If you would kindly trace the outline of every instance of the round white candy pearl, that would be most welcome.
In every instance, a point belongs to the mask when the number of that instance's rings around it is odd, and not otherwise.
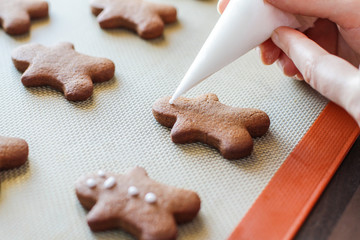
[[[109,189],[116,185],[116,182],[114,177],[110,177],[106,179],[104,183],[104,187],[107,189]]]
[[[131,196],[137,196],[139,194],[139,190],[134,186],[130,186],[128,189],[128,194]]]
[[[151,203],[151,204],[156,202],[157,200],[157,198],[155,194],[150,192],[145,195],[145,200],[147,203]]]
[[[86,183],[89,188],[94,188],[96,186],[96,182],[95,179],[91,178],[90,178],[88,179],[87,179]]]
[[[105,177],[105,172],[101,170],[100,169],[97,173],[99,177]]]

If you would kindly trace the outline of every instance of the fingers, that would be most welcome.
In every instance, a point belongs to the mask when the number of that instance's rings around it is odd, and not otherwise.
[[[271,39],[269,39],[263,43],[259,46],[261,61],[266,65],[270,65],[274,63],[279,57],[281,53],[281,50],[273,43]]]
[[[296,79],[301,80],[303,79],[297,77],[300,73],[299,71],[293,62],[285,53],[281,53],[281,54],[277,62],[277,63],[279,67],[283,72],[286,76],[291,77],[298,78]]]
[[[290,13],[308,16],[320,17],[321,18],[326,18],[338,24],[344,28],[353,28],[360,27],[360,20],[359,16],[360,8],[360,1],[356,0],[330,0],[300,0],[265,0],[269,3],[273,5],[278,8]]]
[[[314,24],[314,26],[303,33],[306,35],[329,53],[337,55],[338,37],[338,29],[336,24],[326,19],[318,19]]]
[[[259,46],[259,51],[260,57],[262,61],[265,65],[270,65],[276,62],[278,66],[285,75],[289,77],[292,77],[299,80],[303,80],[302,76],[301,74],[292,61],[288,56],[281,51],[281,49],[276,46],[271,39],[269,39],[263,43]]]
[[[337,54],[337,46],[338,32],[336,24],[328,20],[324,19],[320,19],[315,22],[314,27],[309,29],[305,33],[308,37],[314,41],[320,46],[330,53]],[[300,80],[304,80],[301,75],[292,61],[286,54],[278,54],[278,51],[282,51],[271,41],[273,40],[269,39],[260,46],[261,54],[262,61],[266,64],[271,64],[278,59],[277,64],[283,71],[286,76],[293,77]],[[274,50],[276,53],[275,55]]]
[[[347,29],[341,28],[339,30],[343,38],[350,47],[359,55],[360,55],[360,27],[358,27],[356,28]]]
[[[360,18],[357,16],[360,11],[360,2],[357,0],[349,0],[345,1],[341,0],[300,0],[302,1],[294,0],[264,0],[276,7],[290,13],[308,16],[320,17],[321,18],[326,18],[340,25],[342,28],[347,29],[357,28],[360,27]],[[218,10],[221,14],[225,9],[230,0],[219,0],[218,5]]]
[[[291,59],[302,74],[306,82],[323,95],[341,106],[351,114],[357,121],[360,125],[360,75],[359,70],[346,61],[336,56],[330,54],[303,34],[297,31],[287,27],[280,27],[274,31],[272,38],[273,42],[284,51],[285,54]]]
[[[276,7],[288,12],[295,14],[325,18],[331,20],[339,25],[339,30],[344,39],[349,46],[358,54],[360,54],[360,19],[359,15],[360,9],[360,0],[330,0],[300,0],[302,1],[294,0],[265,0]]]

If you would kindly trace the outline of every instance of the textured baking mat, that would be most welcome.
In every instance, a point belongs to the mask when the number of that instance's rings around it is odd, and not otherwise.
[[[269,132],[263,137],[256,139],[253,154],[249,157],[235,161],[227,161],[214,149],[202,144],[175,145],[170,139],[170,130],[159,125],[152,116],[151,107],[157,98],[172,94],[216,22],[219,16],[216,10],[216,1],[176,0],[157,0],[176,6],[178,10],[178,23],[166,26],[163,38],[146,41],[125,30],[102,31],[91,13],[88,1],[52,0],[50,4],[50,19],[33,22],[30,35],[11,38],[0,29],[0,131],[0,135],[22,137],[28,141],[30,148],[29,162],[19,169],[0,172],[0,239],[133,239],[121,230],[92,233],[86,223],[86,213],[77,200],[74,191],[74,183],[81,175],[101,169],[114,172],[124,172],[137,165],[145,167],[153,179],[168,184],[197,191],[202,199],[202,206],[199,216],[192,222],[179,227],[179,239],[226,239],[248,210],[283,162],[328,102],[304,83],[285,78],[274,66],[266,67],[261,64],[255,50],[251,52],[214,75],[186,95],[190,97],[209,92],[216,93],[222,102],[230,106],[259,108],[267,112],[271,120]],[[93,97],[85,102],[67,102],[61,93],[47,87],[35,88],[25,88],[20,81],[21,74],[15,69],[11,61],[11,51],[16,47],[31,41],[51,46],[60,41],[71,41],[79,52],[95,56],[106,57],[114,61],[116,66],[116,77],[111,81],[95,85]]]

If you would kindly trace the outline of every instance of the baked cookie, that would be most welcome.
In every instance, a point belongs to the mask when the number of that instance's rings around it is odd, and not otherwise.
[[[107,29],[114,28],[126,28],[135,31],[141,37],[145,39],[151,39],[159,37],[163,34],[164,24],[175,22],[177,18],[176,8],[168,5],[149,2],[142,0],[92,0],[91,3],[92,13],[96,16],[101,28]]]
[[[200,198],[195,192],[177,188],[159,183],[149,178],[145,170],[141,167],[137,167],[126,174],[121,174],[105,173],[101,170],[96,174],[90,174],[79,179],[76,184],[76,194],[82,206],[90,211],[87,216],[87,221],[92,231],[100,231],[118,228],[121,228],[142,240],[161,240],[176,239],[177,231],[176,223],[184,223],[190,221],[195,218],[200,209]]]
[[[24,164],[27,160],[29,150],[28,149],[28,145],[26,141],[22,139],[9,137],[0,136],[0,170],[2,170],[14,168],[18,167]]]
[[[30,19],[34,19],[43,18],[48,16],[48,4],[46,1],[38,0],[0,0],[0,23],[5,32],[12,35],[17,35],[27,33],[30,29]]]
[[[93,82],[102,82],[110,80],[114,75],[115,67],[113,62],[108,59],[89,56],[76,52],[72,43],[64,42],[51,47],[46,47],[36,43],[32,43],[21,46],[13,51],[12,55],[12,59],[15,66],[19,71],[24,72],[21,79],[24,86],[29,87],[41,86],[48,85],[64,93],[66,99],[73,101],[82,101],[87,99],[92,95],[93,89]]]
[[[244,108],[236,108],[225,105],[219,102],[218,97],[214,94],[205,94],[193,99],[180,97],[173,104],[169,104],[170,97],[165,97],[157,100],[154,104],[152,109],[155,119],[164,126],[172,128],[171,133],[171,138],[174,143],[184,143],[201,142],[213,146],[218,149],[225,159],[238,159],[250,155],[253,148],[253,142],[252,137],[258,137],[264,135],[267,131],[270,124],[270,120],[266,113],[258,109]]]

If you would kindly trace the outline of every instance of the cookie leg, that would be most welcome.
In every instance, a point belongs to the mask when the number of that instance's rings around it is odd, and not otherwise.
[[[154,16],[147,20],[146,21],[142,19],[141,20],[137,25],[138,26],[136,30],[140,37],[146,39],[151,39],[159,37],[163,34],[164,27],[164,23],[162,19],[158,16]]]
[[[178,118],[171,131],[171,137],[173,142],[182,144],[187,143],[191,143],[199,141],[205,143],[206,138],[206,133],[199,131],[195,126],[194,127],[190,121],[184,121],[183,119],[179,118]]]
[[[198,213],[200,209],[201,203],[201,201],[198,195],[194,192],[191,192],[182,190],[177,192],[174,191],[174,193],[173,198],[177,201],[182,203],[176,210],[173,214],[177,223],[185,223],[190,221],[194,219]]]
[[[94,59],[89,60],[89,65],[91,65],[91,73],[90,73],[92,81],[95,82],[102,82],[107,81],[113,78],[115,70],[115,66],[113,62],[111,60],[103,58],[99,58],[95,60],[92,60]]]
[[[157,222],[162,224],[162,227],[152,228],[143,223],[137,224],[138,225],[142,226],[140,233],[134,234],[134,235],[138,235],[139,239],[146,240],[175,240],[177,236],[177,230],[176,223],[172,217],[168,215],[168,221],[165,222],[160,220],[158,215],[154,215],[152,220],[151,221],[156,223]]]
[[[118,227],[118,221],[109,216],[113,215],[111,214],[112,209],[105,205],[107,203],[103,202],[98,202],[91,210],[87,216],[87,221],[89,226],[92,231],[103,231],[105,230],[114,229]]]
[[[238,137],[234,139],[230,136],[226,137],[222,136],[219,146],[214,147],[218,148],[223,157],[229,160],[234,160],[242,158],[250,155],[253,149],[253,140],[251,136],[247,130],[243,128],[242,133],[237,133]],[[211,145],[213,144],[208,143]]]
[[[48,76],[46,72],[39,72],[37,69],[33,68],[30,64],[30,66],[23,74],[21,78],[21,80],[24,86],[29,87],[34,87],[47,85],[48,82],[52,82],[48,80],[52,77],[50,76]],[[58,90],[61,90],[61,86],[59,85],[55,85],[57,86],[51,86]]]
[[[83,101],[87,99],[92,95],[93,89],[93,82],[92,82],[90,77],[88,76],[80,76],[75,80],[77,81],[71,80],[66,82],[63,86],[63,91],[66,99],[72,101]]]
[[[21,166],[22,165],[27,161],[29,150],[27,142],[24,140],[19,138],[15,138],[7,137],[0,136],[0,169],[9,169]]]

